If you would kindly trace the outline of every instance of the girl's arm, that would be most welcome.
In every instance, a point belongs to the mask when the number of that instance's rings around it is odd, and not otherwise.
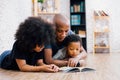
[[[55,65],[48,65],[38,66],[34,66],[26,64],[26,61],[22,59],[16,59],[17,64],[20,70],[23,71],[27,71],[25,72],[29,71],[27,72],[33,71],[31,72],[39,71],[52,72],[56,72],[57,70],[56,71],[53,69],[51,68]]]

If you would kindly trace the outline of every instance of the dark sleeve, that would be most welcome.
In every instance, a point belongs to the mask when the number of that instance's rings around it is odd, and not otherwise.
[[[14,53],[14,58],[17,59],[25,59],[25,56],[26,52],[25,51],[21,51],[18,46],[17,47],[18,42],[15,42],[13,46],[12,53],[13,55]]]
[[[46,44],[45,44],[45,49],[53,48],[52,47],[49,43],[48,45]]]
[[[21,52],[15,52],[15,59],[26,59],[25,55],[26,56],[25,54],[27,53]]]
[[[42,52],[37,53],[37,59],[44,59],[44,50],[40,51]]]

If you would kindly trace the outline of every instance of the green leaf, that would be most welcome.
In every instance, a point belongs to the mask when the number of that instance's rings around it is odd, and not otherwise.
[[[39,0],[37,1],[43,3],[45,1],[43,0]]]

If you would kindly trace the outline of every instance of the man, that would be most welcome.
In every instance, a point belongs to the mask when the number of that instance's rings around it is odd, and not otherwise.
[[[56,14],[54,17],[53,22],[55,26],[54,25],[56,37],[56,43],[52,43],[51,45],[47,46],[46,45],[44,50],[45,54],[45,62],[49,64],[55,64],[59,66],[68,66],[75,67],[80,59],[85,59],[87,55],[87,54],[83,47],[82,48],[82,54],[81,54],[74,58],[70,58],[67,62],[67,60],[55,60],[52,58],[56,53],[59,49],[63,48],[64,46],[62,43],[62,42],[65,38],[67,35],[75,34],[70,30],[70,24],[68,19],[64,16],[60,14]]]

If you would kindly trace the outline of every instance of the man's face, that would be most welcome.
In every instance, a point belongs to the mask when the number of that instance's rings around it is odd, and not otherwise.
[[[57,41],[62,42],[68,34],[69,28],[69,26],[67,25],[62,26],[58,25],[57,24],[56,31],[56,35]]]

